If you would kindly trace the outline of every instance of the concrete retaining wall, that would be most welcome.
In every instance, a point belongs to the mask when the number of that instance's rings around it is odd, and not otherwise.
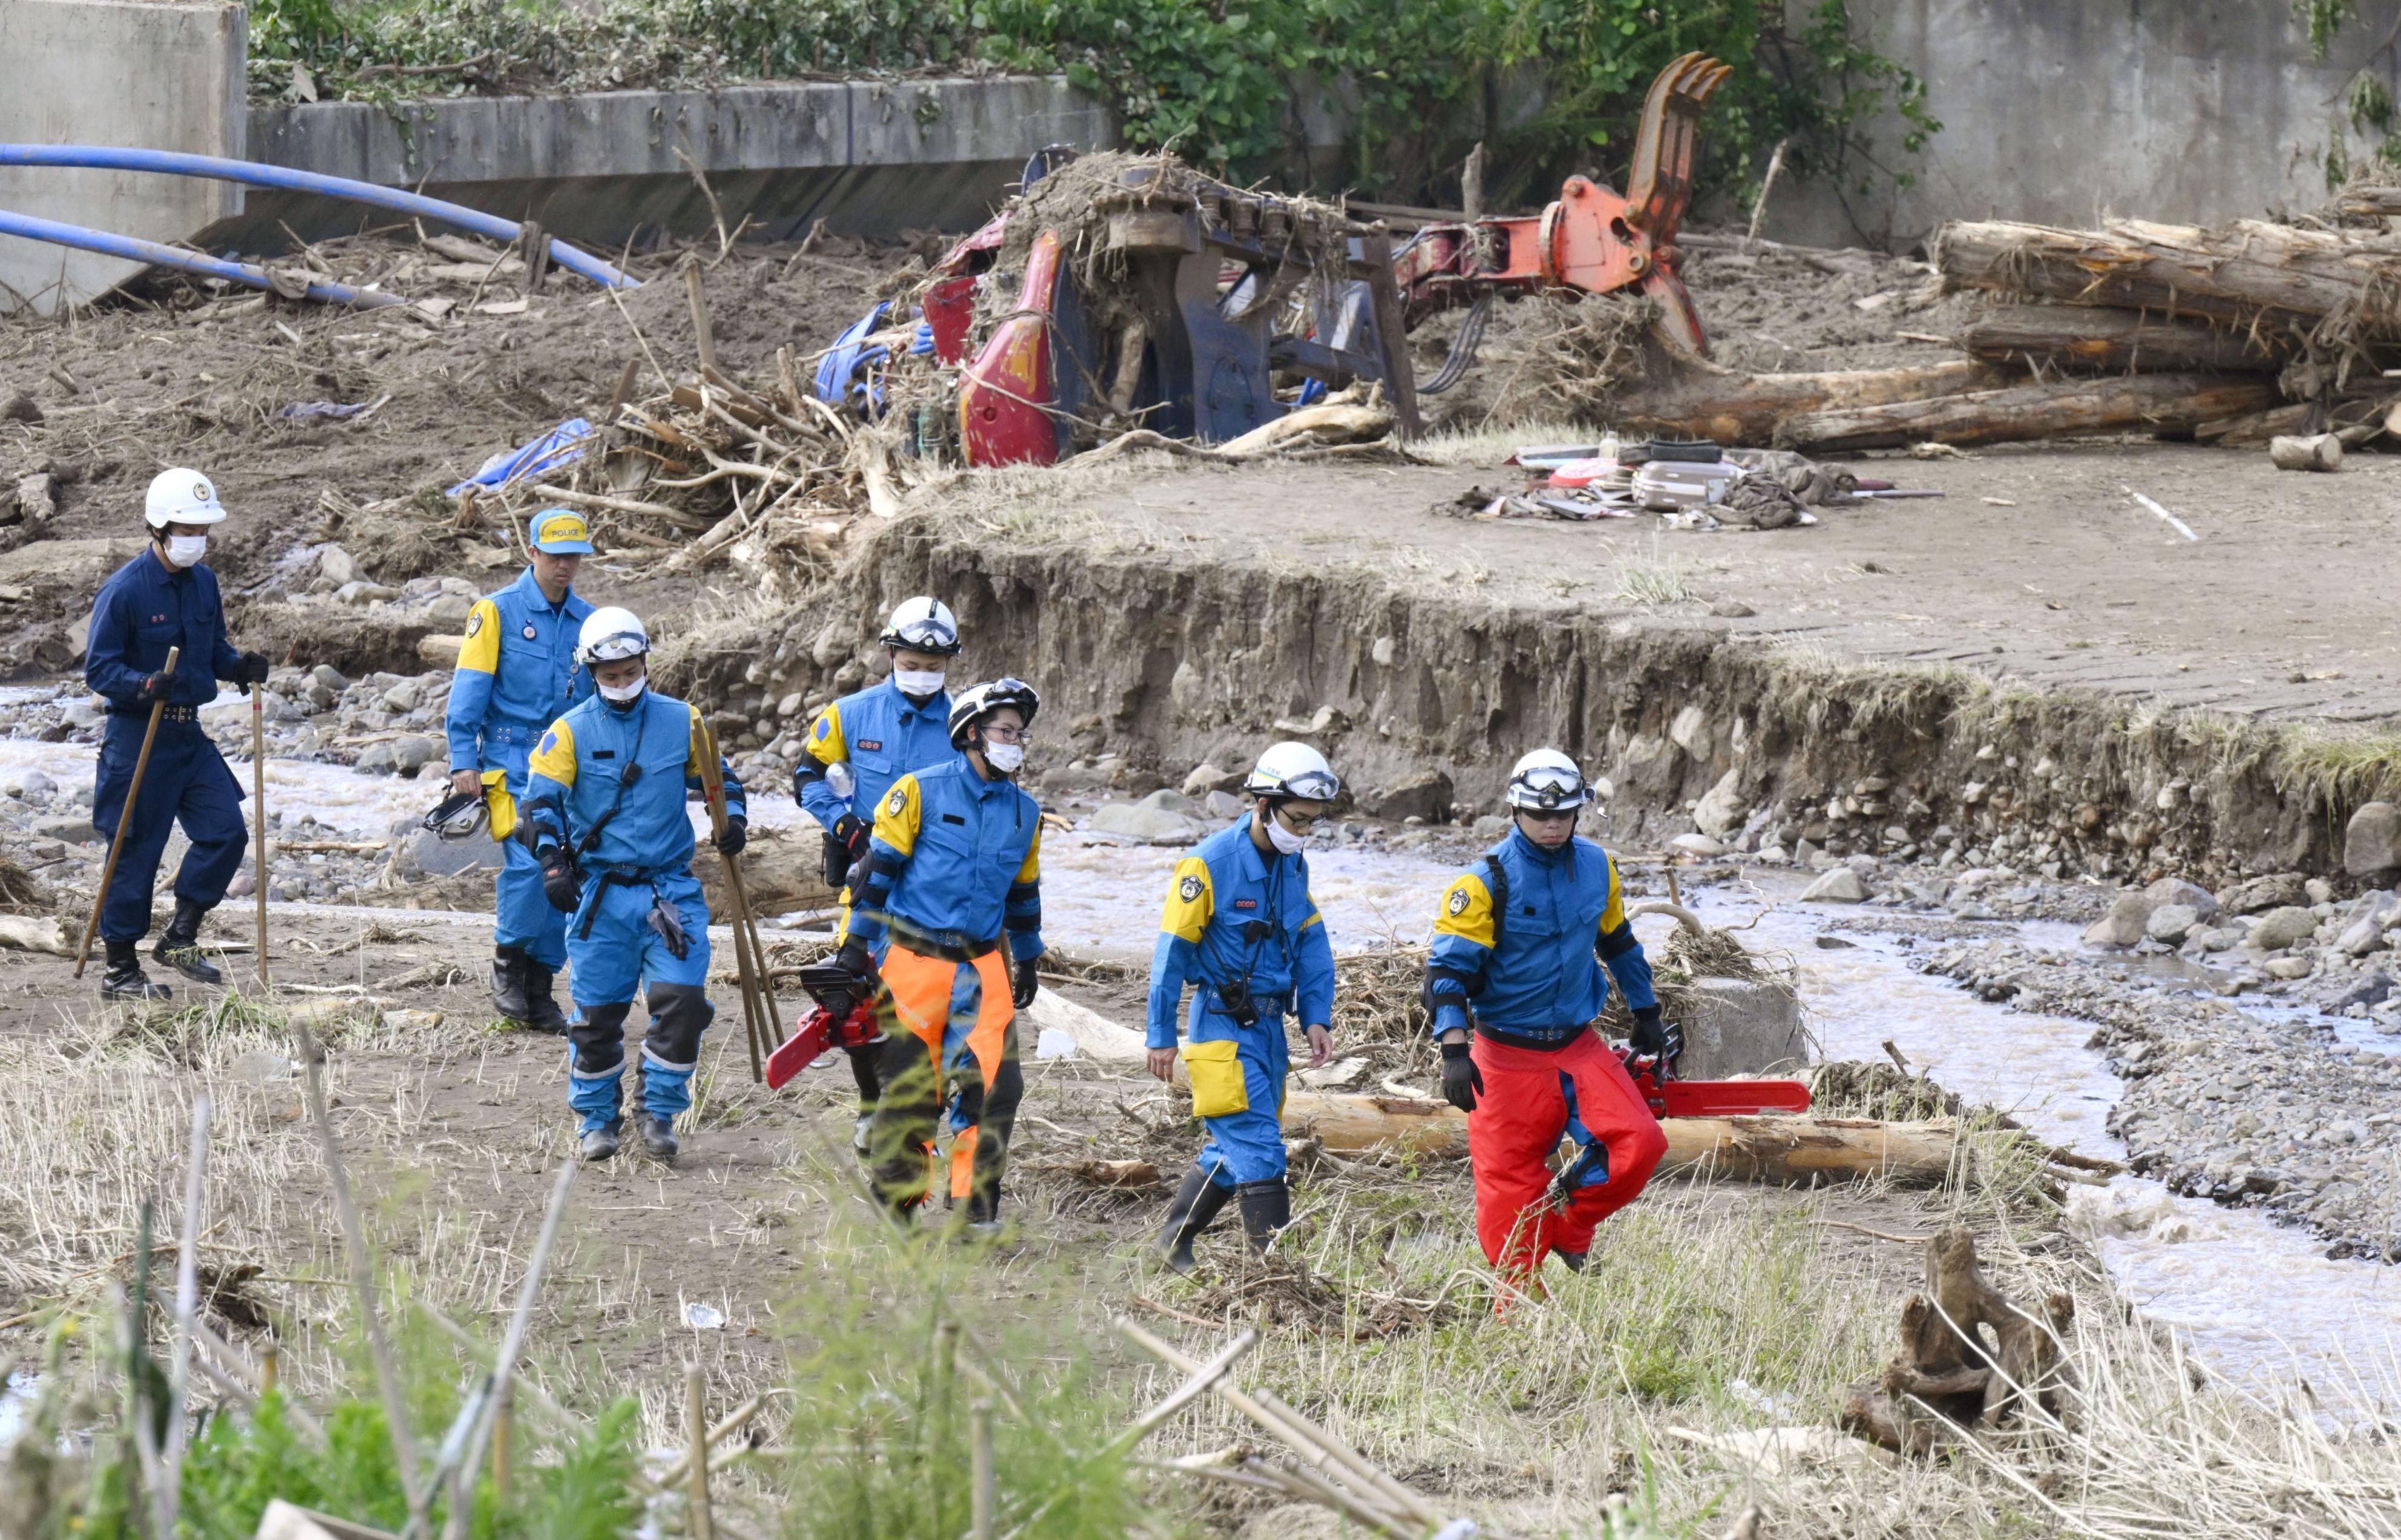
[[[2079,226],[2111,215],[2200,223],[2315,206],[2326,200],[2326,157],[2330,134],[2340,134],[2353,159],[2368,153],[2368,144],[2339,125],[2350,83],[2364,70],[2401,95],[2401,63],[2390,46],[2401,0],[2362,0],[2321,62],[2312,58],[2304,26],[2282,0],[1849,0],[1855,35],[1928,81],[1928,107],[1945,126],[1920,157],[1903,152],[1897,117],[1874,126],[1875,159],[1886,169],[1914,172],[1914,186],[1866,192],[1825,183],[1781,189],[1771,203],[1768,233],[1815,245],[1867,242],[1904,250],[1928,237],[1942,219],[1996,217]],[[1789,23],[1798,29],[1817,0],[1787,0]]]
[[[129,3],[125,0],[0,0],[0,142],[137,146],[224,156],[243,154],[246,15],[239,5]],[[173,241],[241,211],[239,186],[168,176],[39,169],[0,170],[0,208],[132,236]],[[0,312],[29,305],[47,314],[63,299],[87,300],[140,269],[137,265],[32,241],[0,238]]]
[[[712,217],[691,168],[705,172],[730,227],[748,216],[769,236],[801,230],[821,216],[837,234],[888,235],[906,227],[967,228],[982,221],[1030,156],[1049,144],[1113,144],[1117,127],[1105,108],[1055,76],[993,79],[777,84],[678,92],[624,91],[550,98],[476,98],[418,102],[388,108],[351,103],[254,106],[249,115],[249,156],[258,160],[392,186],[406,186],[512,218],[532,217],[557,235],[611,247],[644,230],[706,231]],[[280,219],[310,237],[357,227],[358,210],[254,189],[242,224],[210,232],[219,243],[273,233]]]

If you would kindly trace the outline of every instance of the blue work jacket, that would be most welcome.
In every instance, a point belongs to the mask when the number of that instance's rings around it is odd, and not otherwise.
[[[1480,862],[1447,886],[1434,928],[1429,969],[1436,1033],[1470,1026],[1469,1010],[1477,1023],[1539,1040],[1566,1040],[1600,1014],[1607,1001],[1612,974],[1633,1010],[1656,1004],[1649,965],[1625,914],[1621,883],[1613,861],[1602,847],[1579,836],[1558,850],[1544,850],[1514,828],[1485,858],[1501,865],[1507,896],[1507,913],[1497,919],[1486,864]]]
[[[902,775],[947,763],[958,754],[948,737],[949,695],[940,693],[920,707],[888,680],[830,703],[814,721],[794,772],[795,799],[828,832],[847,813],[868,821]],[[849,764],[854,783],[849,797],[839,796],[827,780],[826,768],[838,763]]]
[[[1020,961],[1041,954],[1039,883],[1040,807],[1033,797],[1007,778],[983,779],[963,752],[954,752],[949,762],[899,777],[877,806],[864,882],[849,916],[847,937],[876,946],[891,928],[903,941],[916,940],[967,951],[981,950],[1007,933],[1012,957]]]
[[[551,724],[532,756],[525,803],[538,854],[563,843],[575,850],[583,870],[648,873],[686,869],[695,846],[686,794],[702,787],[698,711],[685,703],[646,690],[630,707],[616,707],[596,694]],[[721,756],[719,763],[729,816],[745,816],[745,791]],[[627,768],[637,763],[642,772],[626,785]]]
[[[528,566],[512,584],[478,601],[470,613],[449,695],[446,722],[451,769],[505,769],[515,775],[549,724],[594,692],[590,675],[574,658],[581,627],[595,607],[571,591],[556,607],[544,597]]]
[[[111,709],[121,713],[147,710],[136,698],[144,678],[161,671],[170,647],[182,648],[173,681],[165,698],[172,705],[199,707],[216,698],[219,681],[235,678],[240,656],[228,640],[216,575],[203,563],[185,570],[172,569],[159,557],[154,545],[111,574],[96,595],[87,642],[85,675],[89,689],[109,700]]]
[[[1249,995],[1263,1007],[1261,1014],[1297,1012],[1304,1025],[1330,1025],[1335,984],[1334,958],[1325,927],[1310,893],[1305,856],[1263,856],[1251,836],[1255,813],[1206,838],[1174,870],[1154,952],[1146,1014],[1146,1045],[1157,1050],[1176,1046],[1178,1011],[1187,983],[1199,986],[1192,1011],[1217,1010],[1216,986],[1246,979]]]

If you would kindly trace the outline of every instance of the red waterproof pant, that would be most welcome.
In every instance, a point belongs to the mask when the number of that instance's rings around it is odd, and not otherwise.
[[[1606,1040],[1589,1030],[1555,1052],[1505,1046],[1477,1035],[1471,1049],[1484,1085],[1468,1123],[1479,1241],[1489,1261],[1507,1276],[1530,1278],[1551,1250],[1586,1251],[1598,1222],[1639,1197],[1667,1151],[1667,1141],[1653,1114]],[[1544,1199],[1553,1176],[1548,1164],[1565,1135],[1581,1145],[1597,1137],[1608,1149],[1608,1180],[1578,1189],[1561,1213]]]

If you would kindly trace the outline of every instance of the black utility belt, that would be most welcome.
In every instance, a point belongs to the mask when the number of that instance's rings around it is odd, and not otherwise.
[[[197,723],[199,707],[185,705],[168,705],[158,708],[158,720],[165,722]],[[111,706],[106,714],[113,717],[133,720],[148,720],[153,708],[144,707],[121,709]]]
[[[886,921],[893,942],[917,954],[958,964],[969,964],[996,951],[999,945],[999,938],[995,938],[965,945],[941,941],[894,921]]]
[[[1563,1036],[1556,1038],[1539,1038],[1494,1027],[1479,1022],[1474,1028],[1477,1035],[1502,1046],[1537,1052],[1555,1052],[1574,1044],[1589,1032],[1588,1024],[1578,1024]]]

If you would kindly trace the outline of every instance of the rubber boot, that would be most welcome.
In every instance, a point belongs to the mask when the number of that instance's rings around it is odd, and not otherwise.
[[[610,1160],[619,1151],[622,1121],[586,1131],[581,1137],[580,1149],[583,1159],[587,1162],[598,1162]]]
[[[155,959],[199,983],[222,984],[224,975],[201,955],[197,943],[200,926],[209,907],[178,898],[174,915],[152,950]]]
[[[1180,1275],[1189,1275],[1197,1266],[1193,1254],[1193,1243],[1234,1195],[1234,1189],[1217,1185],[1201,1167],[1197,1164],[1187,1169],[1155,1245],[1168,1270]]]
[[[144,1000],[172,998],[172,991],[169,986],[147,980],[140,965],[138,942],[105,942],[107,968],[100,988],[104,1000]]]
[[[1237,1189],[1246,1240],[1254,1253],[1265,1253],[1278,1233],[1290,1223],[1289,1188],[1285,1177],[1278,1177],[1241,1184]]]
[[[496,1013],[509,1022],[524,1024],[529,1021],[528,979],[529,959],[521,947],[496,945],[492,969],[492,998]]]
[[[856,1154],[862,1158],[869,1156],[871,1148],[871,1132],[873,1121],[872,1111],[860,1113],[855,1121],[852,1147]]]
[[[1581,1273],[1585,1270],[1588,1253],[1582,1251],[1571,1251],[1555,1248],[1552,1253],[1571,1272]]]
[[[673,1162],[679,1151],[679,1144],[673,1131],[671,1119],[645,1113],[638,1118],[637,1126],[647,1151],[654,1158],[665,1162]]]
[[[555,972],[520,952],[525,958],[523,993],[527,1012],[523,1019],[527,1028],[534,1032],[563,1037],[569,1033],[569,1023],[554,994]],[[500,965],[496,956],[496,975]]]

